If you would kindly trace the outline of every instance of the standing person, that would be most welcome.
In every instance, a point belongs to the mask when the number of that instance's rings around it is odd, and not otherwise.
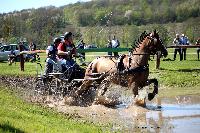
[[[176,46],[181,45],[181,42],[179,34],[176,34],[176,36],[173,41],[173,44]],[[175,48],[174,53],[174,60],[176,60],[177,51],[179,53],[180,57],[180,62],[182,59],[182,53],[181,48]]]
[[[112,48],[112,43],[109,39],[108,41],[107,48]],[[108,55],[111,56],[112,56],[112,52],[108,52]]]
[[[33,42],[31,42],[29,47],[30,51],[35,51],[36,49],[36,44]],[[30,54],[31,60],[30,59],[31,62],[36,61],[36,55],[38,54],[34,53],[32,53]]]
[[[16,62],[16,55],[13,49],[12,48],[10,54],[8,54],[9,59],[8,57],[9,66],[10,64],[11,66],[14,61]]]
[[[86,63],[84,63],[85,59],[85,52],[84,52],[80,53],[81,58],[80,56],[80,61],[82,65]],[[77,46],[77,48],[82,49],[86,48],[85,47],[85,44],[83,40],[81,40],[81,41]]]
[[[33,42],[31,42],[30,45],[30,51],[35,51],[36,49],[36,44]]]
[[[118,48],[120,45],[120,43],[118,39],[117,40],[114,34],[112,41],[112,48]],[[113,52],[115,57],[118,56],[118,52]]]
[[[198,47],[197,49],[198,61],[199,59],[200,47]],[[200,37],[199,37],[196,42],[197,43],[195,44],[200,46]]]
[[[53,44],[47,47],[46,51],[47,57],[45,67],[45,73],[43,74],[47,75],[48,73],[52,73],[53,71],[54,69],[55,71],[57,60],[57,52],[58,52],[57,48],[58,46],[61,42],[61,38],[55,38]]]
[[[181,45],[189,45],[189,41],[187,37],[183,34],[182,34],[180,39],[181,41]],[[182,51],[183,59],[186,60],[186,52],[187,48],[182,48]]]

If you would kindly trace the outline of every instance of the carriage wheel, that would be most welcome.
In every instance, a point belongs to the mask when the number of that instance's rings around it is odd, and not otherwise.
[[[47,75],[49,73],[53,72],[53,64],[49,63],[46,63],[45,66],[45,72],[43,72]]]
[[[49,93],[48,91],[49,95],[57,95],[58,91],[58,86],[59,88],[60,84],[57,78],[53,77],[49,84]]]
[[[38,77],[35,81],[34,86],[34,96],[39,96],[46,95],[46,91],[48,90],[48,86],[45,82],[46,79],[42,77]]]

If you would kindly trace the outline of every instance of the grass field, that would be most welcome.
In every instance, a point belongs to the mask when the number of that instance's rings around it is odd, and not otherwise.
[[[0,132],[12,132],[21,133],[25,132],[32,133],[40,132],[47,133],[69,132],[76,133],[83,132],[87,133],[91,132],[92,133],[101,131],[101,128],[98,126],[90,123],[77,121],[75,119],[71,119],[70,116],[64,115],[65,114],[60,114],[52,110],[25,102],[17,97],[15,94],[7,89],[0,87],[0,106],[1,104],[0,113]]]
[[[150,71],[150,77],[154,77],[158,79],[161,84],[166,86],[183,87],[199,86],[200,84],[200,61],[197,61],[196,49],[188,49],[187,51],[188,55],[187,56],[187,60],[181,61],[179,61],[179,55],[177,55],[177,60],[173,61],[168,59],[173,59],[173,49],[169,49],[169,54],[167,58],[165,58],[169,61],[161,61],[161,63],[160,70],[156,70],[155,67],[155,60],[151,61],[149,61]],[[15,64],[9,67],[7,62],[0,62],[0,75],[15,75],[26,76],[31,75],[33,76],[37,74],[36,69],[37,71],[37,67],[40,73],[40,66],[35,63],[26,62],[25,65],[25,71],[23,72],[20,71],[20,66],[18,61],[15,66]],[[103,55],[105,55],[108,53],[86,53],[86,62],[88,62],[92,61],[95,57]],[[44,64],[46,55],[42,53],[41,55],[40,53],[41,60],[40,62],[44,69]],[[77,62],[79,62],[77,58]],[[123,52],[126,53],[128,52]]]

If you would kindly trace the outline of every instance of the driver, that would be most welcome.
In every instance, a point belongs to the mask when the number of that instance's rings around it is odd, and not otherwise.
[[[73,36],[72,32],[66,32],[64,35],[64,41],[59,44],[58,49],[58,55],[62,68],[62,72],[66,72],[66,70],[69,72],[73,72],[73,69],[76,64],[74,60],[73,59],[74,56],[77,56],[77,54],[75,46],[73,42]]]

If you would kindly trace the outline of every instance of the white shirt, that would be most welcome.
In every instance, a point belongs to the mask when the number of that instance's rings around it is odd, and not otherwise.
[[[174,42],[175,46],[181,45],[180,39],[174,38],[173,44]]]
[[[112,40],[112,47],[115,48],[119,45],[118,42],[118,40],[116,39],[114,40]]]

